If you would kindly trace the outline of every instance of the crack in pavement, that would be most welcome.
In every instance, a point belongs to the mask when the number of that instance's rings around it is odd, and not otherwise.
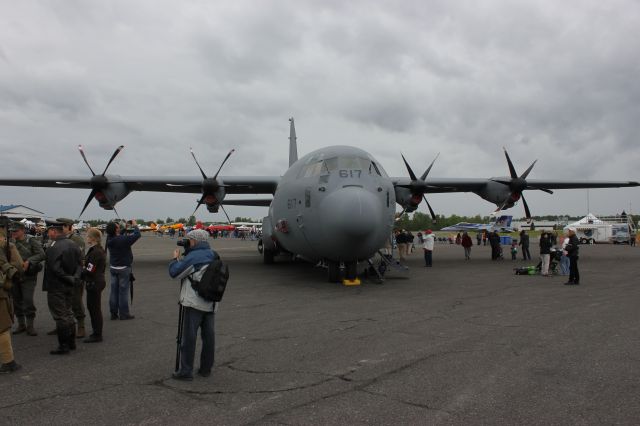
[[[63,397],[72,397],[91,394],[107,390],[118,387],[123,386],[123,384],[112,384],[114,385],[109,385],[96,389],[78,392],[57,393],[55,394],[32,399],[25,401],[8,405],[4,405],[0,406],[2,409],[18,407],[24,405],[44,401],[51,399]]]
[[[406,405],[410,406],[444,413],[450,416],[454,413],[438,408],[430,407],[429,405],[425,404],[416,403],[408,401],[401,399],[393,398],[383,393],[379,393],[363,389],[361,392],[376,396],[378,396]]]
[[[477,316],[467,318],[462,321],[466,323],[475,326],[489,327],[506,328],[521,328],[538,329],[538,327],[534,327],[523,325],[516,325],[504,324],[506,325],[491,323],[484,323],[480,321],[472,321],[476,318],[481,318]]]
[[[366,388],[382,380],[411,368],[420,363],[436,357],[445,356],[453,354],[485,352],[485,350],[459,350],[457,351],[446,351],[427,355],[416,359],[404,365],[397,368],[381,374],[373,378],[361,381],[354,381],[355,385],[348,389],[327,394],[303,403],[297,404],[280,410],[267,413],[255,420],[248,423],[250,425],[262,424],[270,418],[278,416],[288,412],[332,398],[339,397],[354,392],[361,391],[367,393],[371,393]],[[356,370],[350,372],[339,376],[332,377],[351,382],[353,379],[347,379],[340,376],[345,376]],[[452,415],[449,411],[438,409],[436,410]],[[413,406],[420,407],[419,403]],[[437,409],[428,408],[432,411]]]

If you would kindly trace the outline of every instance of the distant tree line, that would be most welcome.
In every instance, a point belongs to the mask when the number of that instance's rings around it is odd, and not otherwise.
[[[165,219],[156,218],[158,219],[148,221],[142,218],[135,219],[138,225],[150,225],[151,223],[155,223],[159,225],[174,223],[182,223],[188,226],[194,226],[196,223],[196,217],[192,215],[188,219],[180,216],[176,221],[173,217],[168,217]],[[90,219],[83,221],[94,227],[108,222],[111,220],[99,219]],[[261,220],[245,217],[237,217],[232,221],[237,222],[254,222],[258,223],[262,221]],[[225,222],[219,222],[222,223],[227,223]]]
[[[396,221],[395,227],[414,231],[430,229],[434,230],[439,230],[445,227],[454,225],[460,222],[479,223],[487,223],[492,220],[492,216],[464,216],[454,215],[448,216],[440,215],[436,215],[436,223],[434,224],[430,215],[419,212],[415,212],[410,214],[404,213],[401,218]],[[176,222],[172,217],[168,217],[164,220],[159,218],[152,221],[148,221],[144,219],[135,219],[139,225],[148,225],[153,222],[160,225],[177,222],[186,224],[188,226],[193,226],[197,223],[195,216],[191,216],[187,219],[181,216]],[[544,215],[544,216],[532,216],[532,222],[575,222],[585,216],[572,216]],[[255,219],[248,217],[235,217],[234,222],[261,222],[261,220]],[[98,220],[85,220],[92,226],[97,226],[109,221],[97,219]],[[637,224],[640,219],[640,215],[632,215],[633,222]],[[513,221],[526,221],[525,217],[517,218],[514,217]]]

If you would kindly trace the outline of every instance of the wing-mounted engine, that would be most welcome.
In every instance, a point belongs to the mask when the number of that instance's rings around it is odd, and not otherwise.
[[[402,154],[402,157],[408,171],[411,181],[408,185],[396,185],[395,190],[396,200],[403,208],[403,213],[416,211],[423,198],[428,208],[434,223],[436,222],[436,217],[434,212],[424,194],[428,191],[429,187],[425,180],[439,155],[438,154],[420,178],[417,177],[404,156]]]
[[[222,202],[226,196],[224,182],[218,178],[219,173],[226,162],[235,150],[233,149],[229,151],[219,168],[213,177],[209,177],[207,176],[198,162],[192,148],[190,150],[193,158],[203,178],[201,185],[202,192],[202,196],[198,202],[196,207],[192,215],[195,215],[196,211],[202,204],[206,205],[208,211],[212,213],[217,213],[221,207],[227,218],[230,221],[226,212],[222,206]]]
[[[108,210],[114,210],[116,204],[127,196],[130,192],[125,183],[121,182],[119,176],[109,175],[107,177],[107,183],[104,189],[97,191],[94,197],[102,208]]]
[[[531,219],[530,211],[523,194],[523,190],[539,190],[550,194],[554,193],[551,190],[529,184],[526,179],[538,160],[534,161],[525,172],[518,176],[514,166],[505,148],[503,148],[511,177],[499,178],[491,178],[484,190],[477,194],[483,198],[498,205],[495,212],[509,208],[514,206],[516,202],[521,200],[527,220]]]
[[[78,148],[85,163],[93,175],[90,181],[91,191],[81,211],[80,216],[82,215],[90,203],[92,199],[96,198],[101,208],[109,210],[115,210],[115,205],[129,194],[130,191],[118,175],[107,175],[105,174],[111,164],[124,147],[123,145],[119,146],[112,155],[103,172],[99,175],[95,173],[89,164],[81,144]]]
[[[423,195],[418,193],[413,195],[410,189],[404,187],[396,186],[395,189],[395,197],[396,201],[402,208],[403,212],[412,212],[416,210],[423,199]]]

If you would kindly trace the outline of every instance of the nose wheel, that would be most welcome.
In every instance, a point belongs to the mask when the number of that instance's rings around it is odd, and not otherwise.
[[[329,260],[327,261],[328,281],[333,283],[337,283],[341,282],[341,262]],[[355,280],[357,277],[357,262],[353,261],[354,262],[344,262],[344,276],[346,280]]]

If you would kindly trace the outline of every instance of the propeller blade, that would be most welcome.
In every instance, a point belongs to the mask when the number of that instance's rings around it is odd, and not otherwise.
[[[203,170],[199,164],[194,153],[192,148],[190,146],[190,151],[193,158],[202,175],[204,179],[207,179],[207,177]]]
[[[509,202],[509,198],[507,198],[502,204],[498,206],[498,208],[493,212],[496,213],[500,211],[503,210],[508,203]]]
[[[221,204],[220,206],[222,210],[227,218],[229,224],[231,225],[231,222],[229,217],[223,205]]]
[[[117,210],[116,210],[115,206],[112,208],[114,212],[115,213],[117,218],[122,221],[122,220]]]
[[[231,149],[223,161],[215,175],[213,179],[216,179],[222,168],[226,162],[235,150],[236,149]]]
[[[421,177],[421,180],[425,180],[434,164],[438,157],[439,157],[440,153],[438,153],[430,165],[426,170]],[[426,202],[426,197],[425,200]]]
[[[78,218],[80,218],[88,206],[91,202],[95,195],[98,191],[97,189],[92,189],[84,205]]]
[[[191,216],[195,216],[195,214],[199,207],[204,203],[205,196],[203,193],[203,195],[198,202],[196,207],[191,215]]]
[[[113,161],[120,152],[123,148],[124,150],[124,145],[120,145],[114,152],[111,157],[106,166],[103,172],[102,171],[102,176],[104,176],[107,170]]]
[[[82,145],[78,145],[78,148],[83,159],[86,165],[87,165],[91,172],[93,176],[97,175],[95,173],[89,164],[85,155]]]
[[[524,195],[521,195],[521,198],[525,212],[525,214],[528,222],[529,221],[531,220],[531,216],[529,208],[525,198],[524,199]]]
[[[423,194],[423,198],[428,208],[432,218],[432,223],[436,223],[436,216],[433,210],[425,196]]]
[[[512,162],[507,152],[506,148],[503,147],[504,152],[506,157],[510,173],[511,178],[516,179],[514,178],[518,178],[518,176],[516,172]]]
[[[417,180],[417,177],[411,168],[409,164],[403,154],[401,154],[403,160],[405,164],[408,171],[409,175],[413,182]]]
[[[526,178],[532,169],[535,164],[536,164],[537,160],[537,158],[529,167],[520,177],[522,179],[526,179]]]

